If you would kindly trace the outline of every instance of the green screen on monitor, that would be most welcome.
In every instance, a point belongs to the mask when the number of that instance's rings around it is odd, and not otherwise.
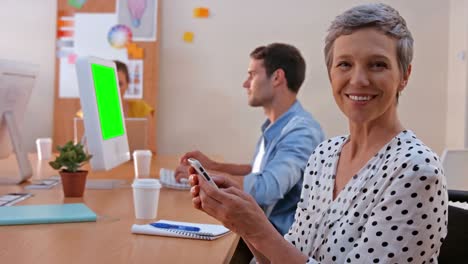
[[[91,67],[94,83],[96,98],[103,140],[106,140],[124,135],[124,125],[121,113],[121,106],[119,98],[119,92],[117,80],[114,68],[97,64],[91,64]]]

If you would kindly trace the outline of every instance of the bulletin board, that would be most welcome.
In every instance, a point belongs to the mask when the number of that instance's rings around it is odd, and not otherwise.
[[[155,154],[157,151],[156,140],[158,81],[159,83],[159,62],[160,10],[161,1],[155,0],[58,0],[57,11],[55,86],[54,91],[54,108],[53,139],[54,145],[61,145],[73,139],[73,120],[80,108],[77,79],[74,65],[77,57],[82,56],[94,56],[111,60],[120,60],[127,64],[130,72],[130,86],[124,97],[133,100],[143,100],[155,110],[154,114],[148,117],[149,121],[148,140],[149,147]]]

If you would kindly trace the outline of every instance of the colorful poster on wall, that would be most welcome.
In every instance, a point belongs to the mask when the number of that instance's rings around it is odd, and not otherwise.
[[[118,24],[126,25],[132,30],[133,36],[133,41],[156,41],[157,31],[157,16],[158,0],[118,0],[117,5],[116,11],[118,19]]]
[[[76,13],[74,17],[73,52],[73,57],[67,56],[60,57],[59,69],[60,73],[59,86],[59,97],[64,98],[79,98],[78,85],[74,61],[78,56],[93,56],[105,59],[114,60],[119,60],[127,64],[127,49],[116,49],[109,44],[108,38],[109,30],[118,23],[116,14],[100,13]]]
[[[57,22],[57,35],[56,48],[57,46],[56,54],[57,58],[64,58],[73,57],[74,53],[74,16],[59,16]]]
[[[139,99],[143,98],[143,60],[129,60],[127,63],[129,74],[130,79],[129,86],[124,96],[124,98],[131,99]]]

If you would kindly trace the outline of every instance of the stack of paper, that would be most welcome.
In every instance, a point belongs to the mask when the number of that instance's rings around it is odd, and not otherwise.
[[[28,193],[8,193],[8,194],[0,196],[0,206],[11,206],[15,204],[32,196],[32,194]]]
[[[26,186],[25,189],[49,189],[56,185],[60,182],[60,179],[53,178],[49,178],[49,179],[38,180],[34,181],[29,185]]]

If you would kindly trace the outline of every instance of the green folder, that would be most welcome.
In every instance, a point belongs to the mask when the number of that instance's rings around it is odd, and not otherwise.
[[[15,225],[38,224],[56,223],[77,222],[87,222],[96,221],[97,217],[96,214],[83,203],[76,203],[74,204],[39,205],[7,206],[0,207],[0,225]]]

